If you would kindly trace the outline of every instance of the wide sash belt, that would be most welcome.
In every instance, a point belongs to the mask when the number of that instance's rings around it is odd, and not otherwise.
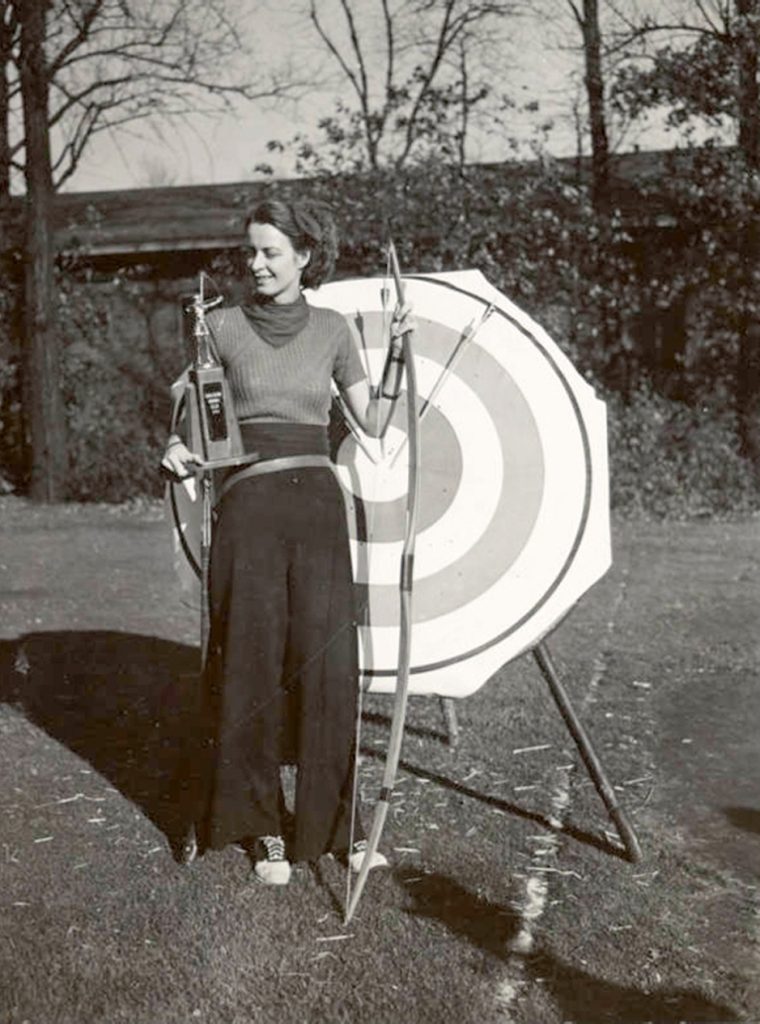
[[[227,476],[217,491],[216,504],[218,505],[231,488],[244,479],[273,472],[284,471],[306,468],[327,468],[334,472],[334,465],[327,455],[302,455],[286,456],[262,460],[249,465]]]

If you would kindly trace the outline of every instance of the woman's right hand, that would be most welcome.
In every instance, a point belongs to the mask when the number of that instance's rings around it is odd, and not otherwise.
[[[180,438],[170,439],[161,462],[162,469],[177,479],[184,479],[193,474],[196,466],[202,463],[201,457],[190,451]]]

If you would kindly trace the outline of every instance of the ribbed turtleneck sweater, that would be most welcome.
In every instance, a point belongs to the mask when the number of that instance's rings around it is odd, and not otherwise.
[[[342,389],[350,387],[366,375],[348,324],[337,311],[310,306],[308,322],[304,328],[285,344],[273,346],[258,335],[239,306],[212,311],[207,318],[217,353],[225,369],[239,421],[268,421],[323,425],[328,424],[331,399],[331,378]]]

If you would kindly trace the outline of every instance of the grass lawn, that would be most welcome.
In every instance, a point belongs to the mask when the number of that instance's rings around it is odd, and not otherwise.
[[[277,892],[254,883],[248,858],[233,847],[182,867],[171,857],[182,811],[170,787],[189,683],[197,663],[195,617],[174,594],[166,538],[156,507],[40,507],[0,498],[0,767],[3,776],[0,858],[0,1023],[5,1024],[176,1024],[180,1022],[310,1024],[442,1024],[760,1020],[759,951],[760,783],[756,714],[760,714],[757,626],[760,522],[616,525],[614,569],[582,600],[548,644],[642,842],[644,861],[633,865],[620,856],[611,827],[531,656],[520,658],[458,707],[463,740],[450,751],[436,700],[412,698],[400,776],[383,842],[392,870],[373,873],[351,928],[341,927],[346,873],[334,860],[296,869],[291,886]],[[389,698],[367,701],[360,780],[368,811],[377,791],[388,734]]]

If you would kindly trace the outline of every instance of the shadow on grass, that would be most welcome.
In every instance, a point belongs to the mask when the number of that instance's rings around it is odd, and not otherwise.
[[[343,869],[338,877],[334,872],[327,870],[320,860],[309,864],[316,885],[326,896],[330,903],[334,914],[339,919],[343,919],[346,907],[344,901],[346,896],[345,875],[347,869]]]
[[[480,949],[499,959],[506,959],[508,943],[516,935],[519,924],[519,920],[511,909],[502,907],[472,893],[449,877],[435,873],[420,875],[419,870],[408,868],[394,871],[394,875],[409,895],[410,903],[405,912],[414,917],[438,921],[454,934]]]
[[[566,823],[559,829],[542,813],[530,810],[499,797],[483,793],[458,781],[405,760],[401,760],[398,767],[414,776],[428,780],[444,788],[515,817],[534,822],[551,831],[559,831],[580,843],[627,862],[628,858],[625,850],[611,843],[603,837],[583,830]],[[384,759],[385,753],[369,747],[362,747],[361,752],[363,756],[379,759]]]
[[[547,952],[539,951],[531,955],[518,957],[521,967],[519,979],[539,983],[558,1008],[560,1019],[582,1024],[640,1024],[645,1021],[668,1022],[727,1022],[741,1020],[727,1005],[715,1003],[696,993],[681,991],[644,992],[632,987],[609,982],[574,967]],[[453,934],[505,964],[518,958],[509,951],[509,943],[517,933],[519,922],[511,909],[500,906],[470,892],[453,880],[440,874],[421,875],[412,868],[395,872],[396,877],[409,896],[406,912],[411,916],[440,922]]]
[[[155,637],[106,631],[32,633],[13,641],[0,644],[0,700],[20,708],[28,719],[86,761],[143,811],[166,836],[176,857],[179,853],[193,793],[189,768],[194,759],[187,738],[195,734],[192,728],[197,690],[199,657],[197,649]]]
[[[742,1019],[728,1006],[714,1002],[698,993],[680,990],[670,991],[644,992],[628,986],[606,981],[571,966],[547,953],[539,952],[526,959],[526,966],[532,977],[542,979],[543,988],[550,993],[559,1008],[563,1020],[571,1020],[579,1024],[640,1024],[645,1021],[663,1022],[711,1022],[715,1024],[736,1021]]]
[[[432,739],[445,746],[450,746],[450,739],[447,733],[430,727],[416,725],[407,721],[405,724],[405,733],[417,736],[424,739]],[[391,717],[385,714],[364,710],[362,713],[362,720],[372,724],[384,726],[390,728],[391,722]]]
[[[726,807],[723,810],[726,817],[733,826],[748,832],[753,833],[760,834],[760,810],[743,807]]]

